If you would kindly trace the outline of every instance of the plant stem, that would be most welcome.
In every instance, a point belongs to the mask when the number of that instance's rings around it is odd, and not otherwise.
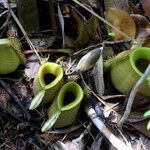
[[[97,18],[102,21],[109,26],[115,30],[123,36],[129,39],[132,39],[134,42],[134,39],[130,37],[126,34],[118,29],[110,23],[100,16],[93,11],[91,10],[83,4],[77,0],[73,0],[74,2],[85,9],[92,14]]]
[[[42,64],[42,60],[37,51],[32,42],[25,31],[20,22],[12,10],[10,9],[9,11],[12,16],[16,22],[23,34],[31,49],[34,50],[35,53],[41,64]]]
[[[145,81],[150,74],[150,64],[149,64],[145,71],[143,75],[137,82],[133,88],[129,96],[128,102],[126,108],[125,112],[124,112],[123,116],[120,120],[118,124],[119,127],[122,128],[123,123],[126,121],[131,111],[132,105],[136,95],[144,81]]]

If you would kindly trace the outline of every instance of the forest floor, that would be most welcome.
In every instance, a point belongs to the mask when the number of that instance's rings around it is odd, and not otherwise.
[[[150,110],[150,88],[149,84],[150,66],[150,4],[149,0],[130,0],[126,1],[122,0],[92,0],[85,0],[80,2],[76,0],[68,1],[56,1],[36,0],[24,2],[0,0],[0,101],[0,150],[62,150],[112,150],[116,149],[123,150],[150,150]]]

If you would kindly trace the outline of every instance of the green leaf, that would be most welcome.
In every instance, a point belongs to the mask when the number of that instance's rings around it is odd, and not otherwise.
[[[47,131],[52,127],[59,117],[61,113],[61,111],[59,110],[51,116],[50,117],[44,124],[45,125],[43,125],[41,130],[43,131],[41,132],[46,132]]]
[[[150,86],[150,82],[148,78],[148,86]]]
[[[147,128],[149,131],[150,127],[150,120],[147,125]]]
[[[45,90],[40,91],[36,96],[35,96],[31,102],[29,109],[29,110],[33,110],[37,108],[42,101],[43,98],[45,94]]]
[[[144,113],[144,117],[146,117],[150,116],[150,110],[149,110]]]

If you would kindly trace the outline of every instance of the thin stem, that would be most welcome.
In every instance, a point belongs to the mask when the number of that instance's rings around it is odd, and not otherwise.
[[[36,49],[32,43],[32,42],[25,31],[20,22],[12,10],[10,9],[9,11],[12,16],[16,22],[23,34],[31,49],[34,50],[35,53],[41,64],[42,64],[42,60],[38,53]]]
[[[93,11],[91,10],[87,7],[77,0],[73,0],[74,2],[85,9],[99,19],[105,23],[112,28],[125,37],[129,39],[135,40],[134,39],[130,37],[126,34],[118,29],[110,23],[100,16]]]
[[[145,71],[143,75],[137,82],[133,88],[129,96],[128,102],[126,108],[125,112],[124,112],[123,116],[120,120],[118,124],[119,127],[122,128],[123,123],[126,121],[131,111],[132,105],[136,95],[144,81],[145,81],[150,74],[150,64],[149,64]]]

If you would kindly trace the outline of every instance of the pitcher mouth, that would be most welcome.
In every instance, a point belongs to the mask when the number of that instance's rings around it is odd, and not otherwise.
[[[0,44],[1,46],[6,45],[11,45],[11,41],[9,39],[5,38],[6,39],[2,39],[0,40]]]
[[[144,47],[140,47],[142,48],[139,48],[133,51],[130,56],[130,63],[135,72],[141,77],[144,73],[146,69],[150,62],[150,48]],[[149,79],[150,77],[150,76],[148,77]]]
[[[48,89],[52,87],[60,81],[63,77],[63,70],[60,65],[56,64],[57,63],[48,62],[44,64],[40,69],[38,74],[38,78],[41,80],[39,80],[41,85],[44,89]]]
[[[69,82],[65,84],[60,91],[58,95],[58,101],[57,101],[59,109],[61,109],[61,111],[69,110],[70,109],[74,107],[80,103],[83,98],[83,93],[82,89],[77,83],[73,82]]]

